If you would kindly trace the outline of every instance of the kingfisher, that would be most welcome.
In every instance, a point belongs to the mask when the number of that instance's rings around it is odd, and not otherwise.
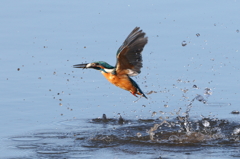
[[[123,43],[119,48],[116,55],[117,61],[115,65],[116,66],[113,66],[103,61],[99,61],[90,63],[78,64],[72,66],[75,68],[92,69],[99,70],[108,81],[116,86],[128,91],[135,96],[138,97],[137,95],[143,96],[147,99],[146,95],[143,92],[135,81],[131,78],[129,77],[134,76],[140,74],[142,66],[142,56],[141,54],[144,48],[148,41],[148,37],[146,37],[144,32],[139,28],[141,27],[135,27],[132,31],[127,37]]]

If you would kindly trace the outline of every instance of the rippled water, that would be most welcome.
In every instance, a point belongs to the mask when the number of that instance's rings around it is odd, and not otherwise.
[[[147,119],[131,120],[120,118],[120,120],[116,118],[98,118],[86,120],[69,120],[56,123],[59,129],[51,130],[45,130],[34,132],[26,136],[19,136],[11,137],[8,142],[9,142],[16,147],[16,149],[29,152],[26,158],[98,158],[99,154],[101,157],[120,158],[126,157],[129,158],[175,158],[179,157],[179,153],[184,156],[199,158],[206,156],[214,158],[236,157],[240,156],[239,148],[240,144],[240,124],[235,122],[230,122],[226,120],[214,118],[204,118],[197,121],[189,120],[190,131],[186,132],[186,125],[184,121],[184,117],[178,117],[172,120]],[[85,122],[85,126],[80,126],[83,122]]]
[[[222,159],[240,157],[239,150],[240,121],[239,114],[239,90],[240,86],[239,77],[240,68],[239,57],[240,36],[239,29],[240,24],[239,9],[240,3],[236,1],[158,1],[144,2],[132,1],[126,2],[98,1],[94,2],[86,1],[30,1],[5,1],[0,4],[0,29],[1,35],[0,44],[0,89],[0,123],[1,127],[0,136],[0,158],[14,159],[25,158],[160,158],[164,159],[185,158],[193,159],[200,158]],[[130,93],[113,86],[97,71],[77,69],[71,67],[75,64],[103,60],[114,66],[116,60],[115,54],[118,48],[129,33],[135,26],[140,26],[150,39],[143,52],[143,67],[139,76],[134,79],[149,99],[135,98]]]
[[[23,136],[15,136],[8,139],[7,143],[18,150],[28,152],[24,158],[98,158],[99,156],[109,158],[178,158],[180,153],[182,158],[203,158],[206,156],[214,158],[240,157],[240,153],[239,149],[240,143],[240,123],[232,121],[210,117],[203,117],[197,121],[191,118],[190,111],[196,102],[201,102],[207,105],[207,101],[202,96],[198,95],[188,104],[186,112],[182,113],[180,108],[177,112],[172,112],[174,118],[170,119],[161,117],[152,119],[126,119],[119,114],[114,118],[109,118],[104,114],[100,117],[92,119],[83,120],[75,119],[58,122],[51,126],[56,129],[38,130]],[[240,113],[233,110],[232,115],[237,115]],[[153,112],[153,116],[157,116],[158,112]],[[180,114],[185,114],[185,116],[180,116]],[[161,111],[159,113],[164,114]]]

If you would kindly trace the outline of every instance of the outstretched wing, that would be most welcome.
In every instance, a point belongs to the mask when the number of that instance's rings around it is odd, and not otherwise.
[[[147,43],[148,42],[148,38],[146,37],[144,32],[141,31],[139,27],[136,27],[128,36],[124,42],[120,47],[117,52],[117,56],[116,73],[120,73],[124,72],[130,76],[134,76],[140,73],[142,71],[140,70],[142,67],[142,57],[141,53],[144,47]]]

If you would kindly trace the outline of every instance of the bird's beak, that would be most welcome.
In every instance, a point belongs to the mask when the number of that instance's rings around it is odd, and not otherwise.
[[[87,63],[89,64],[77,64],[72,66],[75,68],[84,68],[82,69],[87,68],[91,68],[92,67],[92,63]]]

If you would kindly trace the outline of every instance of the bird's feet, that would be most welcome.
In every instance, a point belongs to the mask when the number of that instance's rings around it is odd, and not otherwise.
[[[129,92],[136,97],[138,97],[136,94],[136,92]]]

